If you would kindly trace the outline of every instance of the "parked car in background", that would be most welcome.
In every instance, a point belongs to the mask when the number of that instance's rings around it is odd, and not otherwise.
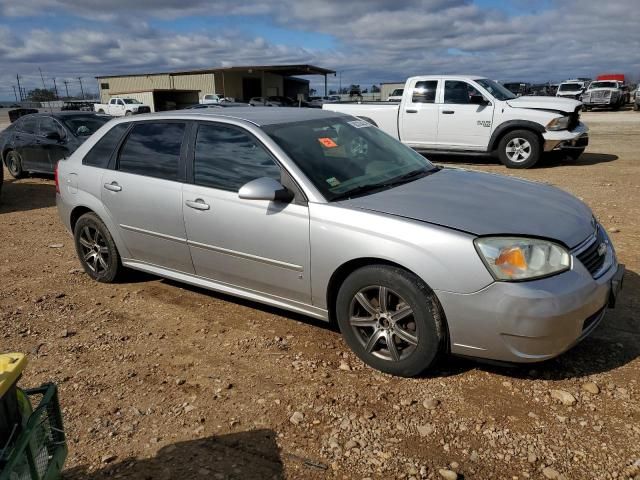
[[[31,172],[44,173],[53,173],[57,161],[70,155],[90,136],[111,119],[109,116],[86,112],[60,112],[56,113],[40,113],[23,116],[0,133],[0,148],[1,158],[11,175],[15,178],[19,178]]]
[[[87,100],[65,100],[61,108],[62,111],[78,111],[95,112],[94,106],[99,102]]]
[[[392,102],[400,102],[402,99],[402,97],[404,89],[402,88],[397,88],[399,89],[394,89],[389,96],[388,95],[387,101]]]
[[[197,110],[216,109],[220,109],[234,107],[249,107],[253,106],[247,103],[233,102],[226,101],[216,104],[194,104],[183,108],[186,110]]]
[[[282,103],[274,100],[270,100],[269,97],[252,97],[249,102],[250,105],[255,106],[279,107],[283,106]]]
[[[544,151],[561,150],[573,158],[578,158],[588,144],[588,128],[579,121],[581,102],[573,100],[553,97],[517,97],[503,86],[492,80],[480,77],[454,76],[420,76],[409,78],[404,89],[403,99],[399,104],[376,102],[357,104],[326,104],[323,109],[350,114],[378,127],[397,139],[417,150],[428,152],[478,154],[497,154],[503,164],[510,168],[529,168],[537,163]]]
[[[516,362],[536,362],[557,356],[594,332],[621,289],[624,270],[606,233],[584,202],[550,185],[485,173],[436,167],[422,156],[367,123],[346,115],[314,109],[246,108],[160,114],[115,120],[68,158],[57,163],[57,205],[61,221],[73,235],[79,260],[90,279],[112,283],[126,267],[338,323],[347,345],[368,365],[393,375],[417,376],[445,353]]]
[[[535,85],[531,85],[529,95],[536,96],[555,96],[555,93],[552,93],[550,84],[533,84]]]
[[[621,82],[614,80],[599,80],[591,83],[587,89],[583,94],[581,98],[584,110],[589,110],[595,107],[602,107],[617,110],[627,103],[628,89],[626,90]]]
[[[588,84],[588,82],[581,80],[569,80],[561,83],[558,87],[556,94],[557,97],[569,98],[572,99],[579,100],[586,89]]]
[[[633,110],[636,111],[640,111],[640,90],[636,89],[634,96],[633,105]]]
[[[151,112],[150,106],[144,104],[138,100],[133,98],[115,97],[110,99],[107,104],[101,104],[99,103],[94,105],[94,110],[99,113],[105,113],[112,116],[128,116],[136,114],[147,113]]]
[[[216,104],[227,101],[231,101],[230,100],[226,98],[221,94],[213,93],[204,94],[199,103],[204,104]]]

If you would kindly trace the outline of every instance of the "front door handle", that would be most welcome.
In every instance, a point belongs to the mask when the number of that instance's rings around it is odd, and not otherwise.
[[[117,182],[113,181],[113,182],[104,184],[104,188],[110,191],[117,192],[121,191],[123,189],[122,188]]]
[[[195,200],[186,200],[185,203],[188,207],[198,210],[202,210],[202,211],[210,209],[210,205],[204,202],[204,200],[200,198],[199,198]]]
[[[456,112],[452,110],[443,110],[442,113],[445,114],[453,114]]]
[[[412,109],[408,109],[407,108],[406,113],[418,113],[418,110]]]

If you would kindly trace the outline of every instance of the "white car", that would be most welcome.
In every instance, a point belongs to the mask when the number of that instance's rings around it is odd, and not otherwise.
[[[107,104],[94,104],[94,110],[99,113],[104,113],[113,116],[127,116],[131,115],[151,112],[151,108],[138,100],[133,98],[121,97],[112,97]]]
[[[217,104],[230,100],[223,96],[225,95],[214,93],[207,93],[201,98],[199,103],[202,104]]]
[[[561,83],[558,88],[556,95],[558,97],[568,98],[572,99],[579,100],[587,88],[587,82],[579,80],[570,80]]]
[[[400,88],[393,90],[389,96],[387,97],[387,101],[392,102],[400,102],[402,99],[404,89],[403,88]]]
[[[518,97],[497,82],[486,78],[462,76],[418,76],[407,79],[401,102],[397,104],[390,102],[376,102],[356,104],[324,104],[323,109],[350,114],[376,126],[416,150],[445,153],[486,154],[497,154],[504,165],[510,168],[529,168],[539,160],[544,151],[562,150],[573,158],[579,157],[588,144],[588,128],[578,120],[582,102],[562,98],[535,96]]]

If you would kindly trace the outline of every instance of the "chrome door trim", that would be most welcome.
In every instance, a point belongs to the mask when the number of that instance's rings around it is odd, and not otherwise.
[[[165,234],[140,228],[127,225],[123,224],[120,224],[120,227],[125,230],[144,234],[163,239],[180,243],[187,243],[186,239]]]
[[[246,253],[214,246],[193,241],[187,239],[187,244],[190,246],[212,251],[223,254],[245,259],[267,264],[295,271],[303,272],[305,267],[298,265],[289,263],[269,258],[254,255]]]

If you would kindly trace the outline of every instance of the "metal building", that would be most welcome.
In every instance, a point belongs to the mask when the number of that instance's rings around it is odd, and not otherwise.
[[[125,96],[137,99],[150,106],[153,111],[170,110],[197,103],[206,94],[214,93],[246,102],[252,97],[285,96],[296,99],[299,94],[309,95],[309,80],[297,76],[318,75],[324,76],[325,96],[327,88],[327,75],[336,73],[332,70],[309,65],[273,65],[269,66],[250,66],[224,67],[200,70],[123,75],[97,76],[101,102],[107,103],[110,98],[116,96]]]

